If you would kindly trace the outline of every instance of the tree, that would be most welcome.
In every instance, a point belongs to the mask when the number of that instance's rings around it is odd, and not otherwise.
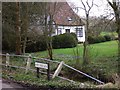
[[[29,27],[33,25],[34,23],[38,21],[37,17],[43,17],[43,16],[42,12],[43,13],[42,9],[43,3],[36,3],[20,2],[4,2],[2,6],[3,10],[2,8],[3,13],[2,18],[2,24],[3,32],[2,30],[3,35],[2,38],[3,38],[2,42],[3,46],[2,48],[5,50],[16,51],[16,54],[21,54],[22,52],[25,53],[25,49],[27,41],[27,39],[28,35],[27,35]],[[41,21],[42,23],[42,18]],[[31,32],[30,29],[29,31]]]
[[[21,42],[20,29],[21,29],[20,26],[20,6],[19,2],[16,2],[16,17],[15,15],[16,19],[16,26],[15,24],[16,30],[16,54],[21,54]]]
[[[120,67],[120,0],[115,0],[111,2],[108,0],[107,1],[112,8],[114,12],[116,23],[117,30],[118,36],[118,70]],[[119,78],[120,76],[120,71],[118,72],[119,74]],[[120,85],[120,82],[119,83]]]
[[[81,7],[79,7],[85,11],[85,13],[86,17],[85,15],[86,19],[85,21],[86,21],[85,35],[85,42],[83,44],[84,48],[83,53],[83,65],[85,65],[89,64],[89,49],[88,40],[89,26],[89,15],[92,8],[94,4],[94,2],[93,4],[94,0],[92,0],[91,6],[88,1],[88,0],[85,2],[82,1],[84,0],[81,0],[81,2],[83,6],[83,8]]]
[[[44,33],[46,41],[47,49],[49,57],[49,59],[51,59],[52,61],[53,57],[52,44],[52,34],[54,29],[53,22],[54,24],[54,20],[52,19],[54,19],[54,15],[56,14],[59,9],[60,8],[59,3],[55,2],[47,2],[46,1],[44,10],[45,12],[45,21],[44,25],[45,25]]]
[[[118,56],[120,60],[120,1],[118,0],[118,3],[117,0],[112,2],[111,2],[108,0],[107,1],[112,8],[114,12],[116,23],[117,30],[118,36],[118,42],[119,40],[118,45]]]
[[[22,35],[24,39],[23,39],[23,47],[22,50],[23,50],[23,54],[25,54],[25,51],[26,51],[26,43],[27,43],[27,31],[28,31],[28,28],[29,26],[28,26],[28,20],[29,20],[29,17],[28,17],[28,2],[21,3],[23,4],[23,9],[22,10],[23,10],[23,12],[21,16],[23,15],[23,17],[21,19],[23,19],[23,21],[24,22],[23,25],[21,27],[23,32],[23,35]],[[24,10],[23,10],[24,9]],[[23,18],[24,18],[24,19]]]

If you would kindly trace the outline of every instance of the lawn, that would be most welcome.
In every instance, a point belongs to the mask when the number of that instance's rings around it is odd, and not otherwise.
[[[107,42],[95,44],[91,44],[90,46],[90,49],[91,63],[84,69],[81,64],[83,64],[80,62],[80,64],[77,63],[80,67],[79,68],[77,67],[76,66],[76,61],[74,57],[75,56],[74,52],[78,47],[80,56],[81,57],[80,60],[81,62],[82,61],[83,47],[83,45],[81,44],[74,48],[58,49],[53,49],[53,54],[54,60],[60,61],[64,61],[65,63],[82,71],[94,77],[99,79],[104,82],[110,82],[113,74],[117,73],[118,68],[117,65],[118,65],[117,58],[117,41],[111,41]],[[85,78],[81,75],[74,71],[69,69],[64,66],[63,67],[61,73],[63,77],[64,77],[68,78],[77,82],[79,82],[75,85],[69,82],[66,82],[57,78],[54,79],[48,82],[47,80],[46,82],[46,76],[41,75],[42,78],[38,79],[37,77],[36,79],[36,73],[30,72],[27,74],[23,73],[26,71],[13,68],[8,68],[8,70],[3,67],[3,76],[1,77],[8,79],[12,77],[13,80],[22,82],[31,84],[32,85],[34,84],[39,86],[46,87],[61,87],[80,88],[80,82],[82,82],[87,83],[87,85],[84,87],[92,87],[90,86],[86,86],[90,84],[88,84],[89,83],[93,84],[93,80],[91,80],[85,77]],[[15,58],[11,57],[11,64],[21,66],[25,66],[25,62],[24,64],[25,59],[19,58]],[[47,51],[39,51],[41,52],[31,53],[33,57],[34,56],[39,57],[43,57],[48,58]],[[57,64],[53,63],[52,65],[52,62],[50,67],[51,69],[51,74],[52,72],[53,74],[57,67]],[[33,68],[34,64],[34,62],[32,62],[31,68],[35,69]]]
[[[87,72],[91,74],[91,75],[95,73],[92,72],[93,68],[97,68],[96,69],[99,73],[99,70],[103,70],[102,73],[103,73],[107,76],[106,77],[110,76],[110,78],[112,74],[116,73],[118,69],[117,64],[118,66],[117,57],[117,50],[118,46],[117,41],[108,41],[110,42],[105,42],[101,43],[93,44],[90,45],[90,60],[91,64],[88,66],[89,68],[88,72],[87,70],[84,72]],[[83,60],[82,61],[83,50],[83,46],[82,44],[78,44],[78,46],[74,48],[58,49],[53,49],[53,54],[54,60],[60,61],[64,61],[65,63],[74,67],[76,67],[76,59],[73,57],[75,56],[74,52],[77,47],[79,49],[79,53],[80,59],[79,58],[80,65],[81,67]],[[48,57],[47,52],[45,51],[40,52],[32,53],[33,56],[42,57],[46,57],[44,58]]]
[[[100,34],[101,36],[108,35],[112,35],[116,37],[118,36],[117,32],[101,32]]]
[[[112,57],[117,55],[117,48],[118,44],[117,46],[117,41],[108,41],[110,42],[105,42],[101,43],[93,44],[90,45],[90,54],[93,59],[105,57]],[[53,49],[53,56],[59,55],[57,56],[61,55],[70,56],[74,56],[75,54],[74,53],[76,49],[76,47],[74,48],[67,48],[63,49],[65,48],[61,49]],[[41,52],[32,53],[32,55],[39,57],[47,57],[48,55],[47,56],[47,51],[39,51]],[[78,44],[77,48],[79,49],[79,54],[81,58],[83,54],[83,45],[82,44]]]

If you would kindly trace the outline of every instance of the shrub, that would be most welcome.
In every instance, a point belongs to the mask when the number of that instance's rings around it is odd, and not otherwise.
[[[76,34],[74,33],[69,33],[74,36],[74,37],[77,41],[78,43],[78,39]]]
[[[103,37],[105,36],[98,36],[96,39],[96,43],[105,42],[107,40]]]
[[[63,34],[59,35],[53,37],[53,48],[71,48],[76,46],[77,45],[77,41],[73,35],[68,33]]]
[[[96,43],[105,42],[106,40],[104,36],[100,36],[96,37],[92,36],[88,36],[88,40],[89,44],[93,44]]]
[[[112,39],[113,38],[109,35],[106,35],[103,37],[107,40],[105,41],[111,41]]]
[[[94,44],[95,42],[95,37],[93,36],[88,36],[88,40],[89,44]]]
[[[39,38],[36,42],[36,40],[30,41],[28,44],[27,42],[26,48],[26,52],[34,52],[46,50],[47,47],[46,44],[44,36],[40,35],[42,36],[39,36]]]

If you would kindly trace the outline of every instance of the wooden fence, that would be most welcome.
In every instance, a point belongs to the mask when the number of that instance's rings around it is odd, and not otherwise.
[[[71,69],[89,78],[101,84],[103,84],[105,83],[89,75],[74,68],[68,65],[63,62],[55,61],[49,59],[34,57],[32,57],[30,53],[29,56],[19,55],[11,55],[7,53],[8,54],[0,54],[0,56],[4,56],[6,59],[6,60],[5,64],[1,63],[0,65],[6,66],[7,67],[11,67],[20,68],[25,70],[25,72],[26,74],[29,70],[37,72],[36,71],[36,69],[31,69],[31,64],[33,59],[47,61],[45,62],[50,62],[54,63],[59,64],[59,65],[54,74],[50,74],[52,77],[53,79],[55,76],[64,80],[71,81],[69,82],[75,83],[75,81],[68,79],[57,75],[60,73],[62,66],[63,65],[66,67]],[[10,60],[11,62],[10,57],[13,57],[11,56],[16,57],[26,58],[26,66],[24,67],[12,65],[10,65]],[[40,71],[41,73],[46,74],[48,73],[46,72],[44,72]]]

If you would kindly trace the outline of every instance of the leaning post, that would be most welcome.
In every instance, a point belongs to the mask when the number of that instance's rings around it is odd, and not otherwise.
[[[6,67],[7,67],[10,65],[9,60],[10,62],[10,57],[9,53],[6,53]]]
[[[28,73],[29,68],[30,69],[32,58],[31,59],[31,54],[29,54],[29,56],[27,60],[26,71],[25,73]]]

